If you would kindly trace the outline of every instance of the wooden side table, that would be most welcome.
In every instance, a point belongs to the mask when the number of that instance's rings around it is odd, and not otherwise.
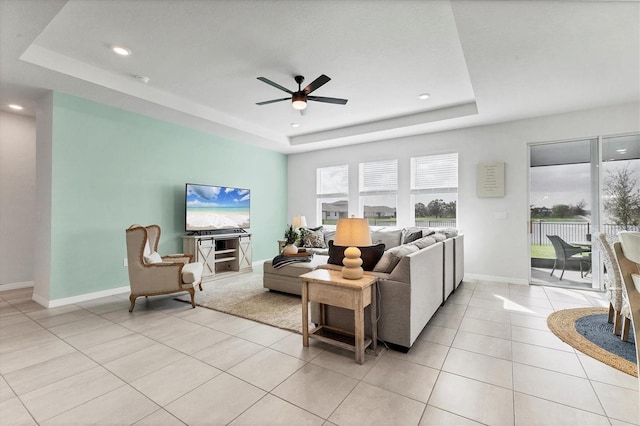
[[[365,350],[369,345],[375,351],[377,344],[377,328],[376,277],[366,275],[356,280],[344,279],[340,271],[317,269],[299,276],[302,280],[302,308],[303,342],[304,347],[309,347],[309,338],[314,338],[355,352],[355,359],[358,364],[363,364]],[[341,329],[325,325],[325,305],[329,305],[354,310],[355,334]],[[309,332],[308,319],[308,305],[310,301],[320,303],[320,322],[317,327]],[[372,334],[371,338],[365,338],[364,331],[364,309],[371,304],[371,322]]]

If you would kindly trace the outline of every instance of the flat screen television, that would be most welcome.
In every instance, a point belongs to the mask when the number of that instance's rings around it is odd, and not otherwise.
[[[187,183],[185,191],[185,231],[198,232],[224,230],[237,230],[250,228],[250,189]]]

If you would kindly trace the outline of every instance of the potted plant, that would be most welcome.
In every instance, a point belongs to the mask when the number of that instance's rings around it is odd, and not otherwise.
[[[297,247],[295,244],[298,238],[298,232],[294,229],[293,225],[289,225],[286,229],[284,234],[285,244],[286,244],[283,250],[283,254],[287,255],[288,254],[296,254],[298,251]]]

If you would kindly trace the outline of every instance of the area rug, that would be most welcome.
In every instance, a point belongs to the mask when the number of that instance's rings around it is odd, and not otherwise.
[[[302,334],[301,301],[300,296],[270,291],[262,287],[262,275],[252,274],[241,274],[236,276],[210,282],[205,284],[203,291],[196,290],[195,301],[196,305],[226,313],[283,329]],[[189,296],[185,295],[175,299],[185,302],[189,302]]]
[[[613,335],[613,324],[607,323],[608,309],[604,308],[578,308],[558,311],[551,314],[547,319],[548,326],[553,333],[570,346],[591,357],[630,375],[637,377],[637,371],[634,336],[632,331],[627,342],[622,341],[619,336]]]

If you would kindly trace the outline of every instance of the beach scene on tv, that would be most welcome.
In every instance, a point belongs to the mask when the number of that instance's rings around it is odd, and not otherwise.
[[[222,229],[250,228],[250,191],[245,189],[226,187],[188,184],[186,188],[186,231],[200,231]]]

